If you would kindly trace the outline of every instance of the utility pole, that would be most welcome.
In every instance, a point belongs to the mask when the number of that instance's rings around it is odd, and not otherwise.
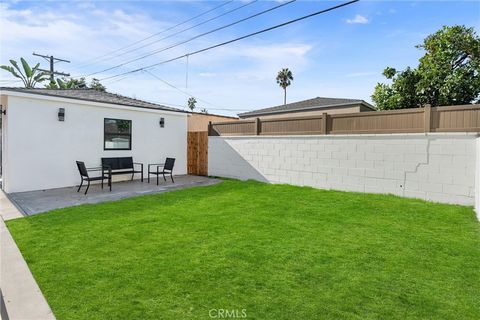
[[[56,62],[65,62],[70,63],[70,61],[58,58],[56,58],[53,56],[43,55],[33,52],[33,55],[41,57],[45,59],[49,62],[50,66],[50,70],[41,69],[37,69],[39,70],[50,74],[50,81],[53,82],[55,81],[54,77],[55,75],[70,76],[70,74],[56,71],[55,70],[54,66]]]

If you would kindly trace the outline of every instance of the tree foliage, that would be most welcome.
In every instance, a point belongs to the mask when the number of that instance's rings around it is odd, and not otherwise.
[[[84,77],[78,78],[80,79],[62,77],[64,78],[58,78],[53,83],[52,81],[45,87],[48,89],[85,89],[89,88],[94,89],[100,91],[106,91],[106,87],[100,83],[98,79],[93,78],[90,84],[87,84]]]
[[[88,88],[84,77],[77,79],[71,78],[69,79],[64,77],[62,78],[57,78],[55,82],[50,81],[48,85],[46,85],[46,88],[51,89],[73,89]]]
[[[196,100],[194,97],[190,97],[187,102],[188,109],[189,108],[192,112],[195,109],[197,101]]]
[[[22,66],[22,70],[18,65],[17,61],[13,60],[9,60],[11,66],[5,65],[1,65],[0,68],[10,73],[15,77],[21,79],[26,89],[27,88],[34,88],[37,83],[40,83],[48,79],[48,73],[43,72],[38,69],[41,64],[38,63],[32,68],[22,56],[20,59]]]
[[[15,77],[21,79],[26,89],[27,88],[34,88],[39,83],[41,83],[49,79],[50,75],[48,72],[39,71],[40,63],[38,63],[32,68],[23,57],[20,59],[22,67],[21,69],[16,60],[9,60],[11,65],[12,66],[5,65],[1,65],[0,68],[10,73]],[[62,77],[64,78],[57,78],[56,81],[50,81],[45,87],[49,89],[74,89],[89,88],[101,91],[106,91],[106,87],[97,79],[94,77],[88,86],[84,77],[78,79]]]
[[[284,104],[286,104],[286,88],[292,84],[290,83],[294,80],[293,75],[291,71],[287,68],[282,68],[278,73],[276,79],[277,84],[284,90]]]
[[[99,91],[105,92],[106,91],[106,87],[102,84],[101,84],[99,79],[93,78],[91,82],[90,83],[89,88]]]
[[[480,91],[480,40],[473,28],[468,28],[464,26],[444,26],[443,28],[427,37],[417,48],[425,50],[425,55],[420,59],[418,67],[414,69],[409,67],[402,71],[387,67],[382,74],[387,78],[391,80],[391,84],[378,83],[375,88],[372,99],[380,110],[420,107],[428,104],[432,106],[466,104],[479,101]]]

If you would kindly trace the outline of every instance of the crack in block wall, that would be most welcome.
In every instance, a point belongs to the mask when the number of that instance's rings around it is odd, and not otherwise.
[[[337,135],[320,136],[275,136],[209,137],[209,175],[243,179],[253,179],[271,183],[283,183],[327,189],[373,193],[384,193],[444,203],[474,205],[476,196],[475,179],[477,172],[477,133],[430,133],[426,134]]]

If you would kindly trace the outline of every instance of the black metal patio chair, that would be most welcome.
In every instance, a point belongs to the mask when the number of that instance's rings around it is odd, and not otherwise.
[[[85,195],[86,195],[89,189],[91,180],[92,181],[101,181],[101,187],[103,190],[104,184],[104,180],[107,180],[111,192],[111,174],[106,175],[105,172],[104,167],[86,168],[85,163],[81,161],[76,161],[77,167],[79,171],[79,173],[81,177],[81,182],[77,191],[78,193],[83,185],[83,182],[86,181],[87,183],[87,187],[85,191]],[[88,173],[92,171],[99,171],[101,172],[101,176],[90,177]]]
[[[150,183],[150,175],[152,174],[157,176],[157,186],[159,183],[159,175],[163,175],[164,181],[166,181],[166,177],[164,176],[169,173],[173,184],[174,182],[173,175],[173,171],[175,160],[175,158],[166,158],[166,159],[165,163],[161,164],[149,164],[148,167],[148,183]],[[156,166],[156,171],[151,171],[151,166]],[[162,167],[162,171],[158,170]]]

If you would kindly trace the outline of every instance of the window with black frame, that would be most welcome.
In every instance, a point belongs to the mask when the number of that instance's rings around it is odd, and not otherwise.
[[[131,150],[131,139],[132,121],[130,120],[104,118],[104,150]]]

